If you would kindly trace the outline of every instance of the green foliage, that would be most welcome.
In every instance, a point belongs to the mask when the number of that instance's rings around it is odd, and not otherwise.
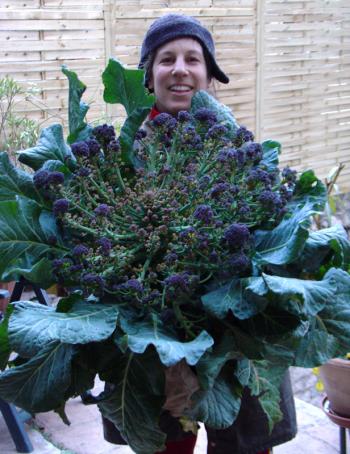
[[[90,388],[96,374],[110,383],[100,404],[101,413],[115,423],[136,454],[152,454],[163,449],[165,436],[157,425],[165,399],[164,374],[166,368],[184,359],[197,375],[200,389],[192,395],[192,406],[186,410],[186,416],[220,429],[232,425],[239,411],[243,387],[248,386],[252,394],[257,396],[267,417],[270,430],[281,418],[278,388],[289,365],[313,367],[350,350],[350,243],[343,228],[338,226],[316,231],[310,231],[311,219],[324,208],[326,189],[310,169],[299,176],[294,196],[287,206],[289,212],[275,223],[250,222],[249,252],[252,264],[247,273],[219,279],[208,273],[198,287],[196,305],[188,298],[159,292],[157,304],[148,304],[135,292],[132,299],[123,298],[127,292],[124,276],[113,275],[115,265],[126,263],[129,255],[137,258],[130,266],[134,274],[143,277],[148,273],[153,257],[150,253],[140,270],[135,264],[141,255],[139,245],[146,242],[135,235],[124,236],[123,229],[130,226],[130,220],[115,208],[112,216],[121,231],[110,230],[106,220],[97,224],[93,199],[83,192],[86,184],[94,179],[88,175],[81,185],[83,195],[80,214],[71,212],[68,221],[81,228],[77,237],[65,226],[66,219],[54,217],[52,211],[53,199],[38,192],[31,175],[14,167],[5,152],[0,154],[0,278],[10,280],[23,276],[45,288],[58,279],[52,272],[52,259],[66,259],[69,274],[73,260],[72,248],[84,237],[95,238],[95,234],[120,241],[113,251],[113,267],[102,268],[106,258],[96,244],[86,252],[104,272],[103,278],[115,278],[107,294],[86,295],[81,281],[74,283],[79,289],[59,303],[56,309],[29,302],[17,302],[9,308],[0,326],[0,368],[5,369],[0,375],[0,397],[32,412],[54,409],[63,414],[65,400]],[[155,99],[144,92],[142,71],[124,69],[118,61],[111,60],[103,75],[106,102],[121,103],[129,116],[121,128],[119,140],[121,151],[112,168],[103,169],[103,156],[109,152],[106,146],[99,161],[98,171],[119,172],[112,188],[97,184],[96,193],[108,204],[115,193],[122,194],[124,207],[128,196],[120,182],[121,171],[129,170],[128,184],[137,173],[140,163],[134,149],[135,135]],[[89,107],[80,100],[86,88],[74,72],[62,68],[69,81],[69,136],[66,144],[61,126],[57,124],[43,130],[38,143],[21,152],[20,161],[35,170],[60,171],[66,179],[57,190],[67,189],[76,176],[78,163],[71,149],[74,143],[90,136],[91,129],[84,118]],[[214,111],[233,138],[238,126],[231,112],[203,91],[193,97],[192,112],[203,106]],[[271,171],[277,169],[280,143],[266,140],[262,145],[263,157],[260,166]],[[12,349],[26,360],[5,370]],[[173,162],[177,144],[172,142],[167,163],[183,169],[183,161]],[[176,235],[187,228],[186,205],[182,212],[184,226],[175,231]],[[150,162],[156,163],[156,150],[149,148]],[[88,214],[89,224],[83,225],[81,213]],[[213,155],[203,168],[213,164]],[[159,189],[152,179],[152,189]],[[176,322],[167,320],[168,313]],[[64,282],[68,287],[73,279]]]

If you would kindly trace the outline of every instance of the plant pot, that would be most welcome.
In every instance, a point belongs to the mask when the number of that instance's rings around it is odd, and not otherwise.
[[[343,417],[350,418],[350,360],[335,358],[320,367],[320,375],[324,385],[325,391],[329,400],[331,409],[337,414]]]
[[[115,426],[113,422],[103,416],[102,417],[103,431],[104,439],[108,442],[113,444],[122,445],[127,445],[127,444],[120,433],[116,426]]]
[[[0,282],[0,289],[7,290],[9,293],[9,297],[1,299],[0,300],[0,311],[3,312],[5,311],[8,304],[15,285],[15,282],[13,281],[9,282]]]

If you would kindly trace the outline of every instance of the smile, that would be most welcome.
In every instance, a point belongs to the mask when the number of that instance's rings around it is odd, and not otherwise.
[[[192,88],[191,86],[183,85],[174,85],[169,87],[169,90],[173,92],[187,92],[192,90]]]

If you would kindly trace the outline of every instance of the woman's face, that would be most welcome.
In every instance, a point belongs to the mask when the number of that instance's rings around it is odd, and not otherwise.
[[[202,47],[199,42],[191,38],[181,38],[169,42],[165,44],[158,49],[153,63],[151,75],[149,83],[149,88],[153,89],[156,99],[156,103],[157,109],[161,112],[166,112],[175,115],[182,110],[189,110],[191,104],[191,100],[196,91],[208,89],[210,81],[208,77],[207,69]]]

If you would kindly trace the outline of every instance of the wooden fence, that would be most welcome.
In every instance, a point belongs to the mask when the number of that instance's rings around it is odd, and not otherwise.
[[[232,108],[239,122],[253,130],[259,140],[270,138],[280,141],[283,146],[282,161],[300,169],[313,167],[322,179],[339,161],[347,164],[339,180],[341,191],[350,191],[350,0],[156,0],[0,0],[0,77],[8,75],[26,84],[34,82],[41,90],[40,99],[35,101],[36,105],[26,102],[19,104],[18,108],[32,118],[65,121],[67,110],[67,82],[60,70],[62,63],[75,71],[88,87],[85,98],[91,105],[88,117],[90,121],[104,118],[109,115],[120,118],[124,113],[113,106],[106,107],[102,100],[101,74],[110,56],[115,57],[131,67],[137,67],[141,41],[146,30],[155,18],[167,12],[181,12],[195,16],[212,32],[216,43],[218,61],[230,77],[230,82],[227,86],[217,83],[215,87],[218,98]]]

